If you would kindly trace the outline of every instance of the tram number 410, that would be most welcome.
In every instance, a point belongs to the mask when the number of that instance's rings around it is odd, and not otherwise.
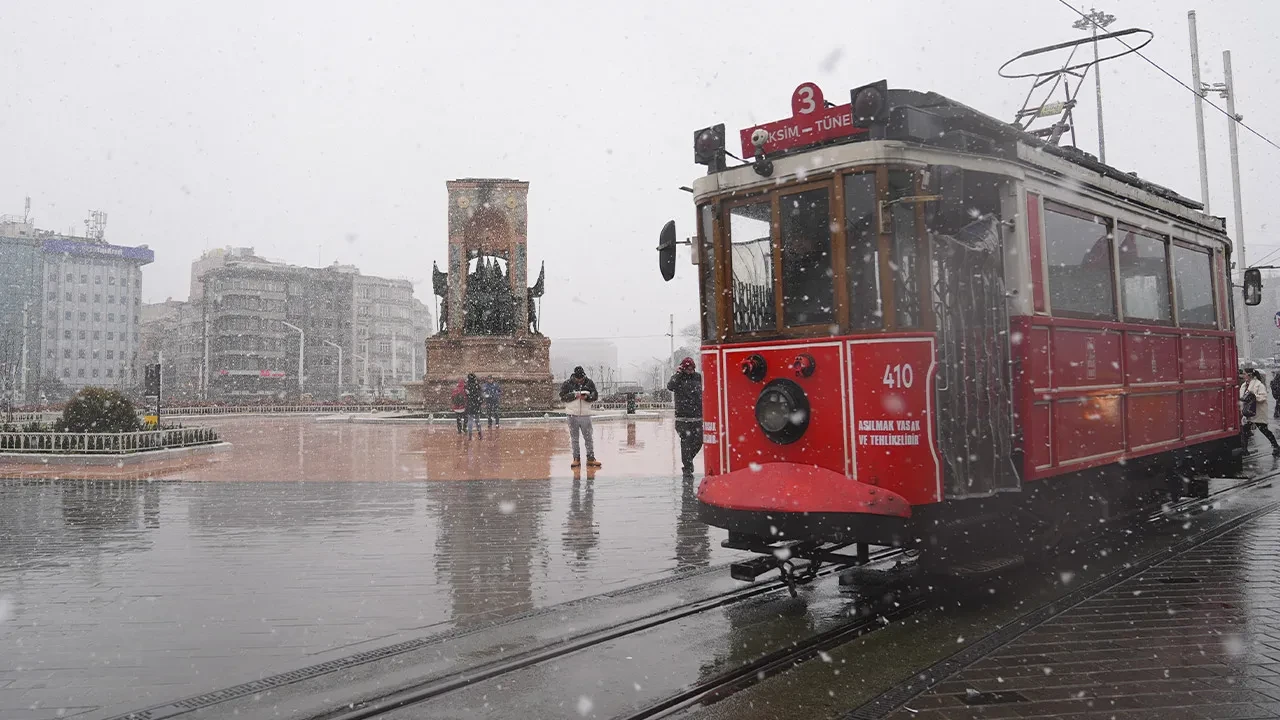
[[[913,367],[909,364],[899,364],[897,365],[886,365],[885,367],[882,381],[885,386],[892,388],[912,388],[914,381],[914,372]]]

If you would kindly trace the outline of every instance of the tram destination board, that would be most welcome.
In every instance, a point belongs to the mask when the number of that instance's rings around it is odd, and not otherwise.
[[[792,117],[747,128],[740,131],[743,158],[753,157],[756,153],[751,137],[756,130],[763,129],[768,133],[768,139],[764,144],[764,152],[770,153],[807,146],[838,138],[865,133],[866,129],[854,127],[851,104],[828,107],[821,90],[815,83],[804,83],[797,87],[792,96]]]

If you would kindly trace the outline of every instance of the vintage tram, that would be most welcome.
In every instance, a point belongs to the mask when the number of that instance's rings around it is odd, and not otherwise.
[[[749,578],[779,564],[785,577],[797,557],[817,558],[850,545],[916,546],[935,557],[993,568],[1062,533],[1065,518],[1088,524],[1108,516],[1110,507],[1161,487],[1184,459],[1228,453],[1240,430],[1234,388],[1237,361],[1229,280],[1230,248],[1223,219],[1205,215],[1199,203],[1070,147],[1061,147],[935,93],[889,88],[883,81],[851,90],[849,104],[833,105],[812,82],[799,86],[792,95],[792,117],[740,131],[743,164],[728,168],[723,124],[695,132],[695,160],[708,171],[692,185],[697,221],[691,249],[699,278],[703,340],[705,477],[697,489],[702,519],[730,531],[729,545],[762,553],[760,562],[735,573]],[[660,267],[667,280],[674,274],[676,235],[669,222],[659,243]]]

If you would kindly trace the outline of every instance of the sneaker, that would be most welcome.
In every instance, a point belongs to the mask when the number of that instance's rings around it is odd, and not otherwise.
[[[595,468],[599,468],[603,466],[598,460],[593,457],[589,457],[587,461],[588,467]]]
[[[571,468],[576,469],[580,468],[581,464],[580,459],[574,458],[571,464]]]

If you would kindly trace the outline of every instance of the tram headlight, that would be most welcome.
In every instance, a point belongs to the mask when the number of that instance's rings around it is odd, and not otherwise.
[[[804,390],[795,382],[785,379],[775,379],[766,385],[758,397],[755,407],[755,413],[758,424],[766,437],[775,443],[785,445],[797,441],[807,429],[810,418],[810,406]]]

